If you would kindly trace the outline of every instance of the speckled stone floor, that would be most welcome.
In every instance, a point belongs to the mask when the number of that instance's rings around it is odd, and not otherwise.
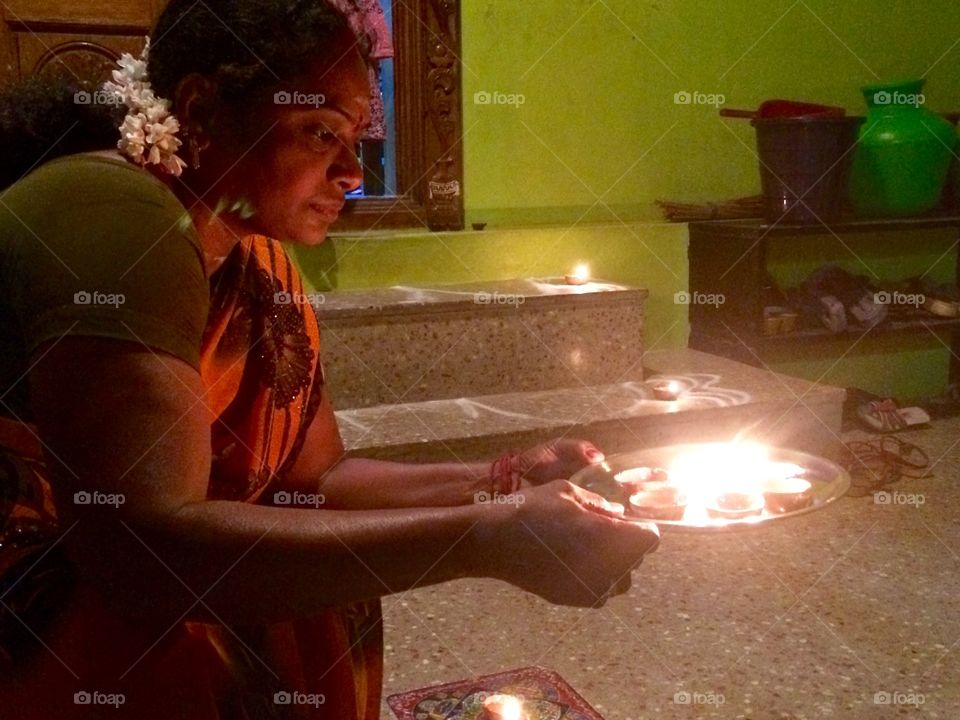
[[[386,694],[529,665],[542,665],[562,674],[607,720],[645,720],[649,718],[856,719],[917,717],[955,720],[960,715],[960,419],[952,419],[900,436],[928,450],[934,470],[930,478],[900,481],[890,504],[877,503],[873,497],[845,497],[826,509],[757,531],[727,535],[665,533],[660,548],[634,573],[632,589],[596,611],[558,607],[497,581],[460,581],[386,598]],[[383,718],[393,717],[384,703]]]

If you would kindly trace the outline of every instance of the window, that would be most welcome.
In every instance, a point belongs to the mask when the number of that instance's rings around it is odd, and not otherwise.
[[[365,166],[365,194],[348,200],[343,216],[333,227],[332,231],[371,230],[418,226],[438,230],[457,230],[463,227],[463,180],[460,45],[460,12],[458,0],[397,0],[390,5],[395,55],[391,64],[392,83],[384,82],[387,90],[393,89],[394,133],[395,144],[386,143],[383,164],[379,160],[381,148],[360,147]],[[386,170],[377,177],[376,170],[381,167]],[[385,194],[376,194],[381,183]],[[388,69],[385,65],[383,74],[386,80]]]

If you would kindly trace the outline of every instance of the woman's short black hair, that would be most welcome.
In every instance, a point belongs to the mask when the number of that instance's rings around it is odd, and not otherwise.
[[[172,100],[180,80],[195,73],[216,81],[219,92],[217,100],[241,108],[251,108],[260,100],[272,94],[276,87],[301,75],[311,64],[342,45],[342,37],[351,30],[345,17],[323,0],[171,0],[161,14],[152,33],[147,73],[157,95]],[[0,188],[7,187],[42,162],[67,154],[115,148],[124,108],[75,102],[74,93],[81,89],[61,80],[33,77],[0,92]],[[367,49],[360,43],[359,50],[366,59]]]
[[[152,34],[148,73],[155,92],[172,100],[179,80],[194,73],[216,80],[220,90],[219,100],[240,106],[248,106],[266,94],[271,94],[276,86],[303,73],[311,63],[330,51],[349,29],[345,16],[322,0],[172,0],[161,15]]]

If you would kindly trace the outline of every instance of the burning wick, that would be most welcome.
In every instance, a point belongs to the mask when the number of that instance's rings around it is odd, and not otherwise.
[[[680,384],[674,381],[669,381],[671,382],[657,384],[652,387],[654,396],[657,400],[668,401],[673,401],[677,400],[680,392]]]
[[[504,694],[496,694],[488,696],[483,702],[484,714],[485,720],[526,720],[526,716],[523,712],[521,702],[517,697]]]
[[[574,268],[571,274],[565,275],[565,282],[569,285],[583,285],[590,281],[590,276],[588,265],[581,263]]]

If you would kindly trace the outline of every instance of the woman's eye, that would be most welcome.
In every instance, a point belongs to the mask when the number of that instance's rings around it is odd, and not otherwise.
[[[324,128],[316,128],[310,134],[316,139],[323,142],[330,142],[336,139],[336,134],[328,129]]]

